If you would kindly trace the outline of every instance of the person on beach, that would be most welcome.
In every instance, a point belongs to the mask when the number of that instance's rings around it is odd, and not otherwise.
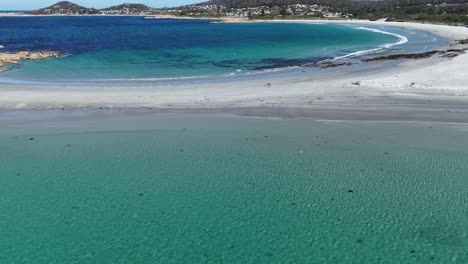
[[[266,86],[267,86],[269,89],[272,85],[269,81]]]

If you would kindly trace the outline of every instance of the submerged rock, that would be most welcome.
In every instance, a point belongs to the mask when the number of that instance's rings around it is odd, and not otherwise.
[[[63,56],[64,52],[62,51],[39,51],[35,52],[25,51],[20,51],[16,53],[0,53],[0,72],[4,72],[10,69],[4,68],[3,67],[9,64],[17,64],[22,60],[38,60],[52,58],[57,58]]]

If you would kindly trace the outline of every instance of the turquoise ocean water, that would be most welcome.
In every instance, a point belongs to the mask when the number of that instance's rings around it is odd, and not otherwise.
[[[58,59],[24,62],[0,76],[2,82],[18,80],[23,81],[98,81],[123,80],[157,80],[171,78],[177,79],[190,77],[223,76],[229,78],[234,78],[248,74],[269,72],[287,68],[312,64],[316,62],[354,54],[367,54],[371,56],[393,53],[428,51],[435,48],[446,42],[441,38],[426,32],[412,31],[394,27],[336,24],[264,23],[232,24],[213,24],[208,20],[154,20],[137,17],[4,17],[0,19],[0,43],[6,47],[5,51],[30,50],[63,50],[67,55]],[[342,61],[360,62],[349,58]]]
[[[143,116],[84,118],[77,114],[58,121],[23,122],[21,118],[3,122],[0,131],[1,156],[0,161],[0,263],[468,263],[468,126],[462,125],[338,122],[236,118],[217,116],[163,115],[153,118]]]

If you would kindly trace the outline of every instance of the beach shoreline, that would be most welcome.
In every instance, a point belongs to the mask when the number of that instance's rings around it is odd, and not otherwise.
[[[349,61],[363,63],[323,70],[300,68],[297,74],[270,75],[252,79],[232,78],[232,81],[159,84],[154,82],[110,85],[104,81],[100,85],[3,83],[0,74],[0,143],[4,154],[0,160],[2,171],[0,180],[3,246],[0,250],[2,263],[20,263],[31,260],[43,263],[260,263],[468,263],[468,226],[466,221],[468,198],[468,47],[462,39],[468,39],[468,28],[408,25],[412,31],[373,27],[385,31],[427,35],[409,37],[409,43],[387,52],[377,53],[377,60],[365,61],[366,56]],[[58,67],[43,67],[47,71],[59,75]],[[355,36],[359,22],[344,39]],[[392,58],[402,51],[419,53]],[[75,67],[78,72],[89,66],[83,62]],[[428,32],[436,32],[448,40],[441,40]],[[386,38],[383,45],[398,39]],[[33,78],[34,71],[21,75]],[[276,24],[265,28],[276,30]],[[218,25],[205,25],[210,30]]]
[[[275,77],[270,80],[260,79],[221,83],[204,83],[137,86],[45,86],[17,84],[0,84],[0,109],[6,110],[17,109],[60,109],[75,111],[79,109],[132,109],[136,108],[188,112],[204,109],[210,112],[230,112],[236,115],[256,116],[265,117],[265,111],[253,111],[253,109],[273,109],[269,115],[283,111],[288,112],[283,117],[301,117],[317,119],[345,120],[366,119],[366,114],[372,113],[372,121],[377,119],[396,121],[405,113],[419,113],[412,116],[408,121],[427,121],[464,123],[464,116],[468,117],[464,103],[468,101],[468,77],[465,73],[468,69],[468,54],[462,53],[450,59],[439,54],[425,58],[405,61],[393,67],[382,67],[383,62],[370,62],[363,65],[363,69],[358,71],[344,67],[339,71],[309,75]],[[321,20],[275,20],[270,22],[368,24],[368,25],[401,27],[429,32],[448,39],[448,45],[441,50],[450,50],[464,48],[468,46],[457,42],[468,38],[468,28],[452,26],[399,22],[348,20],[327,21]],[[420,113],[427,108],[430,101],[432,117]],[[384,113],[393,112],[398,113],[391,118],[386,118]],[[267,81],[273,82],[272,88],[264,86]],[[250,109],[248,115],[238,110]],[[346,117],[346,112],[351,113],[352,118]],[[302,116],[298,112],[309,113]],[[298,109],[293,111],[287,109]]]

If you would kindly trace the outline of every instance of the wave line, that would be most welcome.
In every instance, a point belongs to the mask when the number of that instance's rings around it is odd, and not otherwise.
[[[388,49],[394,46],[403,44],[407,42],[408,42],[408,38],[402,35],[390,32],[380,30],[371,28],[362,27],[358,27],[354,29],[371,31],[372,32],[389,35],[395,36],[395,37],[399,38],[399,41],[391,43],[382,44],[377,48],[366,50],[364,50],[358,51],[341,56],[328,60],[330,61],[334,61],[363,55],[380,51],[384,49]]]

